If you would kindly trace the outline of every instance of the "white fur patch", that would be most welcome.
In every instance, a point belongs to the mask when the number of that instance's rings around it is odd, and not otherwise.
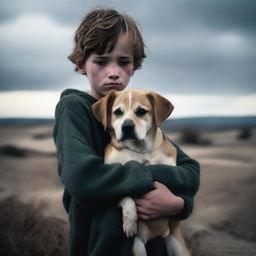
[[[128,108],[130,109],[131,108],[132,98],[132,92],[130,90],[129,95],[129,103]]]
[[[137,222],[138,218],[137,214],[136,207],[135,203],[133,199],[129,197],[125,197],[119,202],[119,206],[123,207],[122,208],[123,218],[123,230],[127,237],[131,237],[137,234]]]

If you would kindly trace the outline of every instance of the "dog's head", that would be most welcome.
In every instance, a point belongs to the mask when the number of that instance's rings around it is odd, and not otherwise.
[[[108,127],[114,130],[116,139],[119,141],[130,140],[144,140],[150,129],[155,129],[164,120],[169,116],[174,108],[170,101],[159,95],[153,92],[147,92],[140,90],[128,90],[119,92],[112,91],[112,92],[95,103],[92,107],[93,112],[95,116],[103,125],[105,129]]]

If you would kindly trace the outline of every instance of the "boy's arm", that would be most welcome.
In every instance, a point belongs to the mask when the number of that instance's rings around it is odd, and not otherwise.
[[[177,220],[181,220],[187,218],[191,213],[193,209],[193,198],[197,191],[199,187],[200,177],[200,167],[199,163],[195,160],[191,158],[180,149],[177,145],[172,142],[177,150],[177,166],[161,165],[154,166],[156,165],[147,166],[152,174],[154,181],[158,181],[166,185],[171,192],[180,197],[184,200],[184,207],[179,213],[174,216]]]
[[[181,220],[187,218],[192,212],[194,204],[194,197],[199,188],[200,182],[200,167],[199,163],[195,160],[191,158],[182,151],[176,144],[172,142],[175,146],[177,150],[177,164],[178,166],[182,166],[186,168],[188,167],[191,172],[189,177],[188,178],[190,181],[190,189],[183,193],[178,194],[184,201],[184,206],[182,210],[177,214],[174,216],[177,220]]]
[[[67,99],[63,98],[58,104],[56,108],[56,121],[54,131],[54,139],[56,144],[59,169],[59,175],[61,180],[69,194],[78,202],[83,206],[92,203],[96,205],[106,202],[116,201],[128,195],[135,197],[144,194],[153,188],[153,183],[152,174],[145,169],[141,168],[141,164],[134,161],[128,163],[124,165],[118,164],[104,164],[103,158],[97,155],[94,149],[92,124],[90,118],[91,113],[87,113],[88,111],[84,105],[77,100]]]

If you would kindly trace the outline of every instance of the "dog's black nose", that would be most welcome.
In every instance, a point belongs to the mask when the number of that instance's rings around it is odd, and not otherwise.
[[[126,119],[122,125],[122,131],[125,133],[130,133],[134,131],[134,128],[135,126],[132,120],[131,119],[127,119],[127,121]]]

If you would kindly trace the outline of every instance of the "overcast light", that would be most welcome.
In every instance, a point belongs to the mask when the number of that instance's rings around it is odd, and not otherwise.
[[[138,1],[100,0],[92,0],[77,1],[75,4],[65,1],[60,4],[47,0],[15,0],[11,1],[1,1],[0,6],[0,101],[0,116],[52,117],[59,93],[67,88],[73,88],[81,90],[90,90],[87,78],[74,72],[74,66],[67,58],[73,47],[72,39],[76,29],[82,18],[89,10],[97,6],[106,7],[113,7],[134,17],[140,27],[146,46],[147,57],[141,70],[137,71],[131,80],[129,87],[155,91],[163,95],[171,95],[170,99],[176,101],[174,116],[219,115],[242,115],[255,114],[256,76],[255,68],[256,64],[256,1],[232,0],[219,1],[203,0],[194,1],[186,0],[168,0],[158,1],[142,0]]]
[[[171,117],[176,118],[196,116],[233,116],[252,115],[256,115],[256,95],[252,95],[248,97],[238,96],[231,96],[227,97],[221,96],[211,96],[199,95],[195,96],[186,94],[180,95],[174,94],[166,96],[173,104],[175,108]],[[53,118],[55,108],[60,96],[60,91],[14,91],[8,92],[0,93],[0,118],[13,117],[26,117],[30,118],[34,117],[39,118]]]

